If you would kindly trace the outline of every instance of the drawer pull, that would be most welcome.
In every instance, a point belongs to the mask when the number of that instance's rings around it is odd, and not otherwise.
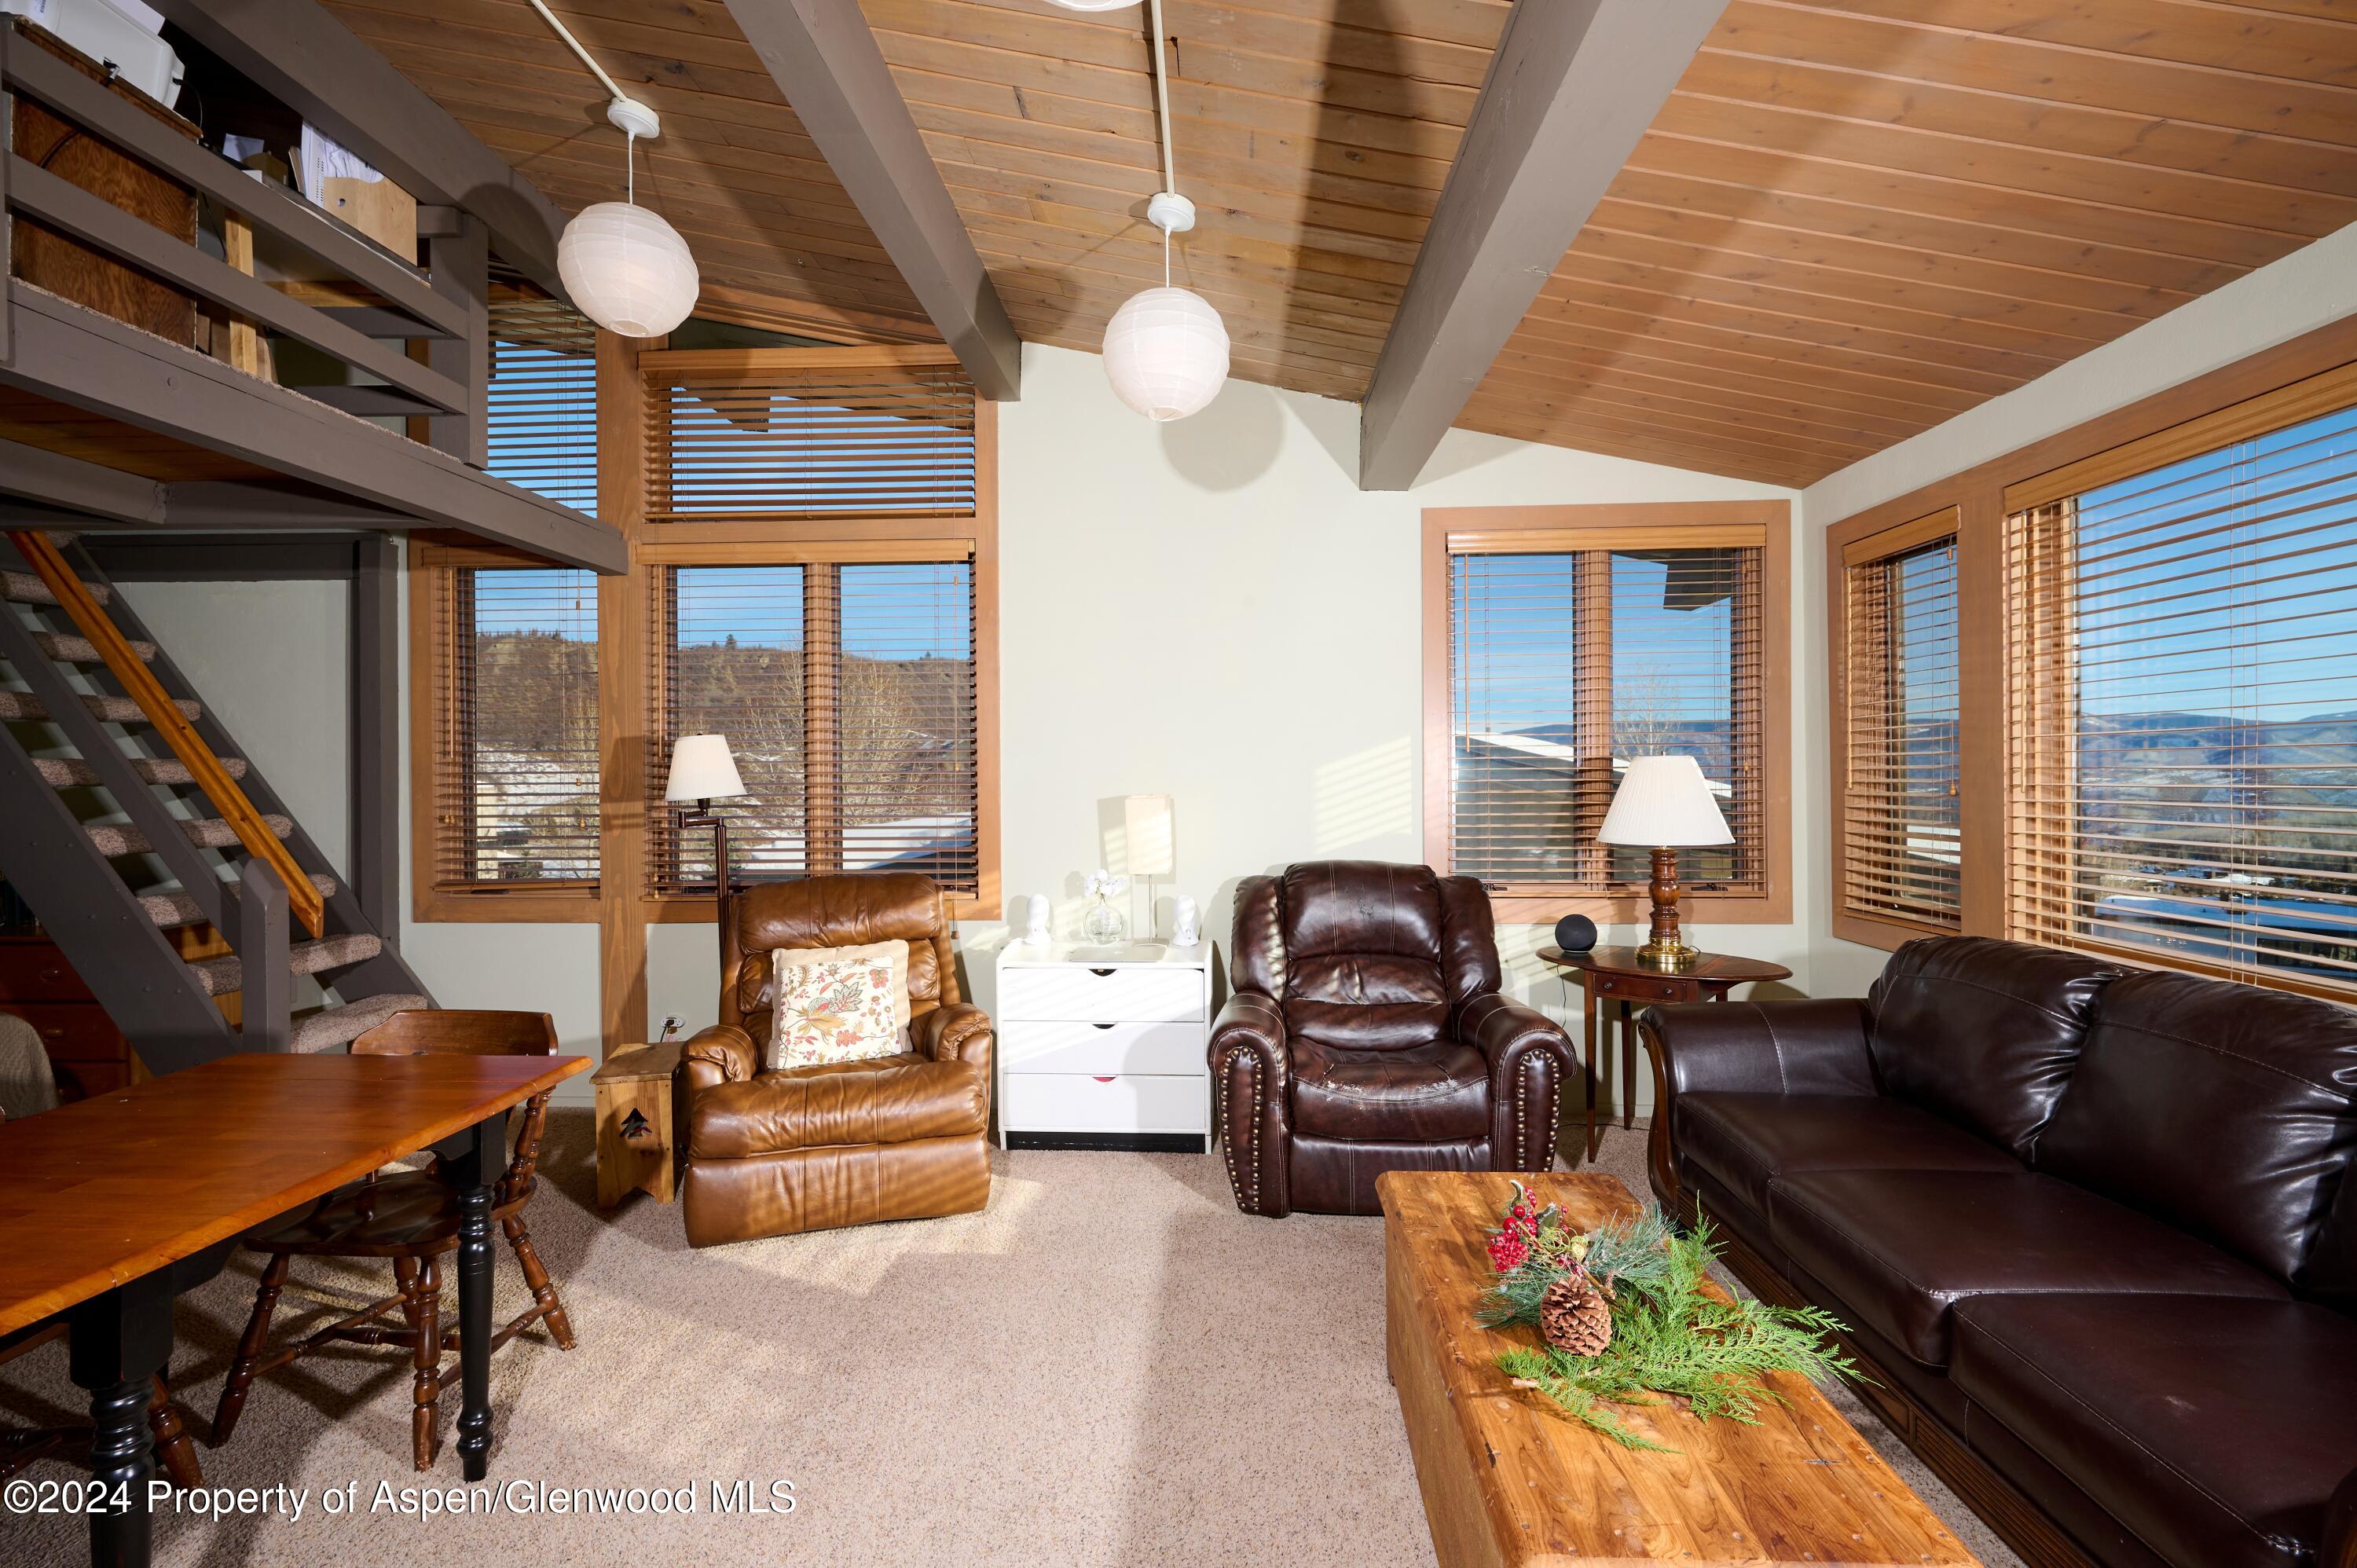
[[[1109,1075],[1092,1075],[1094,1081],[1101,1083],[1112,1083],[1116,1081],[1116,1077]]]
[[[1119,1026],[1114,1022],[1092,1023],[1092,1027],[1098,1030],[1110,1030]]]
[[[1110,977],[1118,972],[1112,968],[1099,968],[1092,967],[1089,972],[1093,975],[1100,977]]]

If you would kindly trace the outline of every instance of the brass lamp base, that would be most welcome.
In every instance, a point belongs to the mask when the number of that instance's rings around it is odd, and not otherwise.
[[[1639,962],[1646,968],[1664,972],[1684,972],[1692,969],[1700,958],[1700,950],[1681,941],[1665,944],[1649,941],[1637,949],[1636,955]]]

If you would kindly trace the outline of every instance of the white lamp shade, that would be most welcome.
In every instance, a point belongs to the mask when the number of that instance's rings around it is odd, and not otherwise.
[[[1669,847],[1732,843],[1733,838],[1696,759],[1689,755],[1632,757],[1598,835],[1599,843],[1646,847]]]
[[[1174,812],[1170,795],[1131,795],[1125,797],[1125,854],[1127,872],[1135,875],[1157,876],[1172,875],[1174,865]]]
[[[604,202],[587,207],[565,226],[558,245],[558,272],[577,309],[597,325],[628,337],[654,337],[667,333],[687,317],[698,297],[701,276],[684,240],[659,215],[628,203]]]
[[[681,736],[674,746],[664,797],[669,803],[739,797],[747,794],[724,735],[711,734]]]
[[[1220,392],[1229,370],[1229,338],[1218,312],[1200,296],[1188,290],[1167,286],[1144,290],[1123,304],[1110,320],[1103,338],[1103,360],[1108,378],[1118,397],[1132,409],[1158,423],[1186,417],[1202,409]]]

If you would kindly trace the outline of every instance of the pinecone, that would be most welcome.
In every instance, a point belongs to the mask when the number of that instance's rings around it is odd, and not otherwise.
[[[1585,1356],[1598,1354],[1609,1345],[1612,1330],[1609,1298],[1587,1274],[1576,1271],[1554,1281],[1542,1296],[1540,1317],[1541,1333],[1549,1344],[1570,1354]]]

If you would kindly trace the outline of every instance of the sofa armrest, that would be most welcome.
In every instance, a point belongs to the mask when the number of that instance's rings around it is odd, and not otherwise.
[[[1472,998],[1458,1013],[1455,1029],[1459,1041],[1481,1052],[1489,1069],[1492,1122],[1491,1142],[1493,1170],[1544,1171],[1552,1167],[1555,1152],[1558,1094],[1577,1064],[1568,1036],[1559,1025],[1540,1011],[1496,993]]]
[[[1290,1068],[1283,1013],[1272,999],[1255,992],[1234,993],[1213,1022],[1207,1049],[1224,1155],[1237,1205],[1243,1212],[1275,1218],[1289,1214]]]
[[[977,1068],[987,1084],[991,1073],[994,1039],[992,1021],[981,1007],[970,1003],[958,1003],[939,1006],[915,1018],[910,1025],[911,1046],[917,1054],[939,1060],[963,1060]]]
[[[1649,1144],[1649,1170],[1655,1194],[1673,1214],[1688,1219],[1673,1160],[1677,1100],[1682,1094],[1711,1091],[1873,1096],[1878,1092],[1868,1040],[1870,1019],[1864,1002],[1857,999],[1800,999],[1760,1002],[1693,1003],[1651,1006],[1637,1021],[1652,1066],[1655,1093]]]
[[[689,1039],[682,1051],[682,1068],[690,1101],[702,1090],[726,1083],[749,1080],[760,1070],[759,1051],[748,1035],[738,1026],[722,1024],[704,1028]]]
[[[2335,1490],[2328,1505],[2319,1559],[2319,1568],[2357,1568],[2357,1471],[2352,1471]]]

